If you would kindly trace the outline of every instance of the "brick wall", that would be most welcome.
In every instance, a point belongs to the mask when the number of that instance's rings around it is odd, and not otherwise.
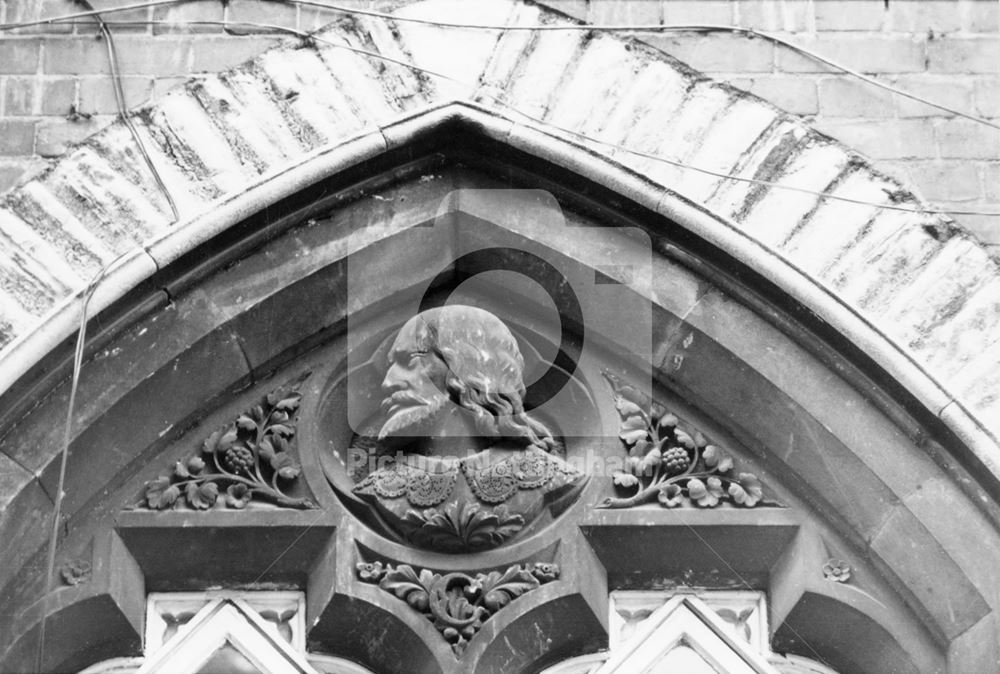
[[[919,95],[1000,122],[1000,2],[990,0],[760,0],[549,0],[546,4],[593,23],[735,24],[769,31]],[[916,186],[928,200],[941,207],[1000,211],[1000,132],[866,85],[764,40],[721,34],[671,33],[642,38],[712,76],[759,95],[788,110],[811,118],[817,127],[880,162],[883,167]],[[0,192],[34,173],[73,142],[85,137],[113,117],[115,106],[108,73],[106,46],[90,23],[18,30],[0,34]],[[279,37],[252,30],[253,35],[231,36],[217,26],[154,25],[115,25],[128,106],[139,104],[190,76],[222,70],[269,46]],[[321,9],[249,0],[232,0],[227,4],[205,1],[107,15],[111,21],[168,22],[228,20],[274,24],[310,31],[337,16]],[[0,22],[16,22],[80,11],[71,0],[0,0]],[[955,218],[1000,250],[1000,217],[966,215]],[[92,0],[98,9],[135,3],[131,0]],[[372,6],[368,0],[337,0],[341,6]]]

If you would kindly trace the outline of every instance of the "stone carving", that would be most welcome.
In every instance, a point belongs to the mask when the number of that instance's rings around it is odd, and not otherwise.
[[[846,583],[851,577],[851,567],[846,561],[836,558],[832,558],[824,564],[822,569],[825,579],[835,582]]]
[[[494,571],[471,574],[459,572],[440,574],[424,569],[417,571],[409,565],[385,565],[377,561],[357,563],[356,567],[360,580],[373,584],[403,600],[414,609],[425,615],[450,644],[457,657],[462,655],[468,643],[488,618],[520,596],[558,578],[560,569],[553,563],[541,563],[514,565],[501,572]]]
[[[757,477],[750,473],[734,473],[734,461],[721,448],[712,444],[699,432],[682,428],[676,416],[649,400],[634,388],[625,384],[606,371],[604,376],[612,387],[615,405],[621,421],[619,438],[628,452],[624,470],[613,472],[612,479],[617,488],[635,491],[631,496],[623,498],[608,497],[597,506],[603,508],[626,508],[654,501],[669,508],[692,504],[701,507],[714,507],[724,501],[738,506],[755,507],[763,501],[762,487]]]
[[[85,560],[73,560],[64,563],[60,569],[60,575],[63,581],[66,585],[73,586],[88,582],[92,575],[92,567],[91,563]]]
[[[253,500],[264,500],[279,506],[302,509],[316,507],[309,499],[287,496],[282,486],[296,480],[301,471],[289,450],[296,431],[294,421],[302,396],[294,390],[279,390],[268,394],[256,405],[225,427],[212,433],[204,442],[200,452],[184,461],[177,461],[171,473],[146,483],[144,495],[145,506],[156,511],[184,505],[197,510],[206,510],[220,503],[229,508],[243,509]]]
[[[547,428],[524,412],[523,360],[515,339],[500,319],[485,310],[456,305],[423,311],[403,326],[389,351],[389,366],[382,385],[386,397],[381,405],[385,417],[375,441],[360,437],[353,447],[363,449],[379,465],[364,474],[352,491],[373,506],[387,527],[416,546],[448,552],[463,552],[491,548],[503,544],[539,518],[557,499],[567,498],[581,487],[583,475],[557,456],[563,449]]]

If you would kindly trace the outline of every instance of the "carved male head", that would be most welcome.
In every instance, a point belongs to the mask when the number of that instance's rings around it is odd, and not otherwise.
[[[514,336],[500,319],[488,311],[463,305],[451,305],[421,312],[403,326],[389,351],[389,366],[382,385],[387,396],[382,405],[388,417],[379,434],[379,439],[413,437],[433,434],[444,415],[455,411],[469,415],[479,438],[507,438],[521,445],[535,445],[548,450],[554,442],[545,427],[524,413],[523,359]]]

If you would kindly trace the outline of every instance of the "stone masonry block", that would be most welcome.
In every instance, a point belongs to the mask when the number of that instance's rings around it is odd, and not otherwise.
[[[733,21],[733,5],[736,3],[717,0],[664,0],[663,5],[663,23],[668,24],[694,24],[715,23],[728,24]]]
[[[0,34],[0,62],[3,74],[33,74],[38,70],[41,42],[37,38],[26,39]]]
[[[147,7],[139,7],[134,9],[105,14],[105,19],[109,21],[122,22],[112,28],[115,34],[128,33],[150,33],[148,22],[152,15],[151,8]],[[103,0],[97,5],[97,9],[110,9],[139,4],[133,0]],[[78,25],[77,34],[87,29]]]
[[[604,2],[589,2],[589,9],[588,22],[597,25],[645,25],[662,23],[663,8],[660,2],[622,2],[613,0]]]
[[[975,109],[978,114],[989,117],[1000,117],[1000,78],[977,78],[975,84]]]
[[[226,7],[226,20],[233,22],[246,22],[252,24],[265,24],[293,28],[298,25],[298,6],[293,4],[275,2],[259,0],[240,0],[236,2],[230,2]],[[237,30],[249,32],[271,32],[266,28],[257,28],[250,26],[242,27],[236,26]]]
[[[41,111],[42,115],[68,115],[76,102],[77,90],[77,80],[68,78],[58,78],[42,80]]]
[[[867,73],[924,72],[925,56],[925,41],[923,37],[896,36],[875,36],[863,34],[844,34],[840,35],[822,35],[818,37],[793,36],[790,41],[797,45],[808,49],[844,66]],[[820,62],[780,46],[776,52],[777,70],[781,72],[839,72]]]
[[[878,88],[856,78],[844,76],[842,77],[825,77],[818,81],[819,110],[821,115],[833,117],[864,117],[869,118],[894,116],[893,93]]]
[[[239,37],[233,35],[223,37],[207,37],[199,40],[192,50],[192,72],[216,72],[239,64],[252,58],[277,43],[277,38],[257,36]]]
[[[108,77],[94,76],[81,78],[80,83],[79,109],[83,112],[94,114],[114,114],[118,112],[112,81]],[[126,76],[121,79],[122,88],[124,93],[126,108],[131,109],[147,101],[152,93],[152,78],[137,76]]]
[[[984,196],[985,199],[992,202],[1000,202],[1000,160],[982,164],[983,174]]]
[[[109,72],[109,64],[107,48],[103,41],[95,38],[68,37],[46,40],[43,63],[43,70],[48,74],[93,74]]]
[[[159,76],[184,75],[189,72],[188,65],[193,38],[181,36],[162,36],[155,38],[143,36],[127,36],[116,41],[120,58],[120,70],[123,75],[140,75]]]
[[[958,202],[976,200],[981,197],[979,176],[980,168],[976,163],[965,161],[935,160],[897,162],[893,165],[898,175],[907,179],[920,189],[921,195],[932,201]]]
[[[800,32],[808,30],[813,22],[813,7],[811,3],[805,2],[786,2],[782,0],[742,0],[736,4],[737,17],[734,23],[737,25],[769,31]]]
[[[817,118],[815,127],[867,156],[878,159],[933,158],[937,157],[937,150],[933,126],[928,120],[920,119],[868,121],[842,121]]]
[[[152,30],[154,35],[174,33],[221,33],[225,27],[219,24],[212,25],[208,24],[201,25],[184,23],[201,21],[220,22],[224,20],[224,8],[223,3],[217,0],[193,0],[184,4],[153,7],[153,17],[154,23]],[[176,22],[175,26],[170,24]]]
[[[956,7],[959,3],[954,0],[921,0],[917,2],[889,2],[885,10],[884,29],[889,32],[924,33],[932,31],[936,34],[956,32],[961,29],[962,25],[961,11],[956,11]]]
[[[957,73],[982,73],[995,74],[1000,73],[1000,40],[996,37],[967,37],[946,36],[929,41],[927,45],[928,63],[928,70],[932,72]]]
[[[920,97],[965,112],[972,111],[972,83],[963,79],[946,76],[922,75],[908,75],[896,78],[892,83],[899,89]],[[894,95],[897,114],[902,117],[948,116],[947,112],[918,101],[902,96]]]
[[[36,122],[32,120],[8,119],[0,119],[0,155],[31,155],[33,150]]]
[[[995,129],[964,119],[950,119],[940,121],[936,128],[937,137],[941,158],[968,158],[995,159],[1000,157],[1000,136]]]
[[[36,115],[36,101],[38,97],[38,83],[36,78],[30,77],[8,77],[3,79],[3,104],[1,108],[3,115],[10,117]]]
[[[771,72],[773,68],[774,50],[773,43],[760,39],[750,39],[738,36],[713,36],[668,34],[648,36],[648,42],[667,53],[701,71],[737,73],[746,72]]]
[[[814,3],[816,29],[820,31],[877,31],[881,29],[886,17],[885,5],[880,2],[871,2],[867,0],[824,0]]]

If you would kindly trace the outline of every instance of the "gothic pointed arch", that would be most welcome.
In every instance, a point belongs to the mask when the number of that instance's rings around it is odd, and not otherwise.
[[[768,594],[773,649],[825,661],[839,671],[988,671],[997,660],[998,477],[997,264],[969,234],[940,216],[820,198],[817,190],[874,204],[920,208],[920,199],[856,154],[767,103],[718,84],[641,42],[583,30],[519,31],[518,25],[566,26],[567,19],[530,3],[498,1],[477,5],[474,19],[509,29],[443,28],[402,19],[462,18],[469,3],[427,2],[401,8],[400,20],[348,17],[306,41],[273,49],[226,73],[186,84],[133,117],[181,214],[177,223],[119,122],[94,135],[43,175],[5,196],[0,211],[4,264],[0,425],[0,533],[17,544],[0,549],[0,592],[14,622],[0,633],[0,662],[15,672],[33,657],[41,623],[47,623],[46,670],[82,669],[102,659],[139,655],[146,593],[264,585],[304,590],[312,649],[381,671],[533,670],[607,646],[608,590],[745,585]],[[580,378],[579,388],[612,453],[626,457],[637,436],[670,426],[670,441],[704,459],[710,442],[763,482],[771,506],[748,508],[744,481],[712,509],[710,487],[685,484],[635,508],[595,508],[629,498],[609,476],[593,475],[581,497],[529,535],[463,559],[413,549],[378,532],[338,490],[337,451],[349,438],[328,423],[339,408],[348,319],[360,324],[370,351],[403,322],[389,308],[459,255],[462,241],[402,236],[443,216],[516,246],[529,241],[606,280],[626,243],[614,229],[631,226],[649,236],[653,274],[640,295],[650,308],[651,349],[641,364],[609,352]],[[90,303],[92,319],[71,444],[57,590],[39,600],[48,581],[40,570],[55,488],[77,302],[89,278],[115,259]],[[419,579],[426,595],[490,583],[491,573],[520,580],[505,604],[467,633],[451,634],[419,599],[409,603],[384,581],[388,570]],[[482,189],[544,190],[570,223],[599,232],[591,240],[524,223],[526,192],[504,205],[449,194]],[[259,462],[247,490],[197,477],[207,460]],[[639,364],[651,374],[647,419],[615,405]],[[511,314],[512,329],[525,346],[554,347]],[[360,293],[346,293],[348,255],[364,260]],[[750,181],[732,181],[655,160],[658,155]],[[223,441],[255,433],[248,459]],[[432,289],[443,296],[461,286],[454,273]],[[288,455],[261,464],[264,442]],[[721,460],[701,464],[709,480]]]

